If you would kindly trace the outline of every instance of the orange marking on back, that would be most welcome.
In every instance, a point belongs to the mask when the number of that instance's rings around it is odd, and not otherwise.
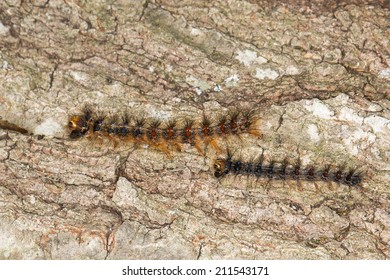
[[[169,127],[169,129],[168,127],[166,133],[168,137],[168,139],[173,139],[175,136],[175,131],[173,127]]]
[[[151,129],[150,135],[152,139],[155,139],[156,138],[158,134],[156,129]]]
[[[221,133],[225,134],[226,132],[226,128],[224,123],[220,123],[222,124],[219,124],[219,128],[221,132]]]
[[[202,127],[202,131],[205,136],[209,136],[210,134],[210,129],[209,125],[205,125]]]
[[[190,138],[192,135],[192,131],[191,127],[188,127],[188,126],[184,128],[184,135],[186,138]]]

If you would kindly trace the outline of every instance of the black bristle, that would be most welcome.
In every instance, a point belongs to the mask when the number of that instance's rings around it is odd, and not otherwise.
[[[238,124],[239,126],[238,122],[239,112],[237,111],[235,111],[231,113],[230,118],[230,129],[231,133],[236,134],[238,131]]]
[[[102,129],[102,127],[104,119],[103,117],[98,117],[93,123],[93,131],[96,132],[101,131]]]
[[[244,173],[248,175],[253,174],[254,167],[254,163],[250,162],[246,163],[245,163],[243,168]]]
[[[313,166],[311,166],[307,168],[305,175],[307,180],[312,181],[314,180],[316,176],[315,169]]]
[[[146,121],[144,118],[139,118],[135,120],[135,125],[132,130],[131,133],[133,137],[137,139],[141,138],[144,134],[144,128]]]
[[[254,174],[258,177],[262,176],[263,170],[263,168],[262,163],[258,163],[255,165]]]
[[[232,164],[232,168],[235,173],[239,174],[242,169],[242,162],[240,161],[234,161]]]
[[[107,133],[111,134],[115,134],[115,121],[116,120],[112,119],[108,122],[108,125],[106,129]]]
[[[216,132],[221,135],[228,133],[229,129],[227,125],[227,120],[226,116],[221,116],[223,117],[220,117],[217,123],[217,127],[215,129]]]
[[[166,140],[171,140],[175,139],[177,135],[176,122],[177,121],[172,120],[168,122],[163,130],[162,135]]]
[[[286,170],[288,165],[288,162],[286,158],[282,163],[279,170],[279,176],[281,179],[285,179],[286,177],[286,172],[287,174]]]
[[[242,130],[246,130],[250,128],[252,124],[254,116],[254,111],[252,110],[243,110],[242,114],[242,119],[240,125],[240,129]]]
[[[89,107],[91,106],[86,106],[83,111],[84,115],[83,115],[86,122],[88,122],[92,120],[92,117],[93,113],[91,108]]]
[[[325,166],[325,167],[321,173],[321,178],[324,180],[329,180],[330,176],[330,165],[329,165]]]
[[[129,126],[130,120],[130,115],[126,113],[122,118],[122,122],[123,126]]]
[[[194,142],[195,132],[193,127],[194,125],[194,120],[186,119],[188,120],[185,120],[184,126],[181,130],[181,136],[183,141],[187,143],[192,143]]]
[[[158,129],[161,125],[161,121],[159,120],[155,120],[150,123],[150,128]]]
[[[263,166],[264,156],[262,153],[260,157],[255,163],[255,165],[254,172],[255,176],[259,177],[263,175]]]
[[[158,130],[161,125],[161,121],[157,120],[155,120],[151,122],[148,129],[147,130],[147,136],[149,140],[156,140],[159,136],[159,130]]]
[[[213,130],[211,126],[211,121],[208,117],[204,116],[203,117],[201,124],[201,127],[198,128],[198,135],[201,137],[207,137],[212,135],[213,134]]]
[[[273,178],[274,174],[274,166],[275,162],[273,161],[271,161],[267,167],[265,169],[266,174],[268,178]]]
[[[209,126],[211,125],[211,121],[209,117],[208,119],[208,117],[204,115],[202,119],[201,125],[203,126],[201,127],[205,126]]]
[[[337,182],[341,181],[343,176],[343,172],[342,169],[337,170],[334,174],[334,178],[333,176],[335,182]]]
[[[297,162],[295,165],[294,165],[292,174],[292,178],[296,180],[300,179],[301,171],[301,162],[299,158]]]
[[[346,176],[344,180],[344,183],[351,186],[357,185],[361,183],[361,178],[359,174],[355,174],[356,170],[354,169],[350,169]]]
[[[135,126],[138,127],[144,127],[146,122],[145,118],[137,118],[135,121]]]

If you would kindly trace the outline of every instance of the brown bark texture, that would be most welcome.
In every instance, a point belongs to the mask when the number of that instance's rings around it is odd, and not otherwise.
[[[285,4],[280,1],[186,1],[158,0],[154,1],[4,0],[0,5],[0,259],[389,259],[390,250],[390,14],[388,1],[296,1]],[[267,160],[300,159],[303,165],[358,167],[364,174],[361,186],[354,187],[328,182],[256,179],[252,176],[226,176],[220,180],[213,176],[213,160],[220,155],[210,147],[202,156],[192,145],[184,145],[183,151],[173,151],[170,158],[159,150],[129,143],[95,142],[88,139],[70,140],[66,126],[70,115],[80,112],[86,104],[110,114],[129,113],[164,120],[175,118],[198,118],[204,114],[215,117],[232,108],[247,107],[256,111],[263,136],[259,138],[248,135],[220,139],[219,144],[244,160],[254,160],[262,154]]]

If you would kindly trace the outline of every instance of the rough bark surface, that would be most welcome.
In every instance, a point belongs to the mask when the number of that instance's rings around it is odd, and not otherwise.
[[[298,1],[288,6],[274,1],[100,1],[56,0],[34,1],[6,0],[0,2],[0,125],[0,259],[360,259],[385,259],[390,257],[390,54],[390,16],[388,1],[354,1],[350,5],[334,0],[325,5],[310,1]],[[261,120],[262,138],[226,139],[220,142],[247,159],[263,154],[269,159],[301,159],[304,164],[359,166],[365,173],[363,184],[358,188],[328,183],[253,180],[250,176],[220,179],[213,178],[212,163],[217,154],[209,148],[203,157],[191,145],[167,158],[163,153],[143,147],[92,143],[88,140],[70,141],[67,136],[66,125],[69,115],[80,111],[87,103],[113,113],[126,111],[164,119],[180,116],[196,117],[204,113],[211,114],[241,105],[255,109]],[[31,134],[21,134],[6,123],[27,129]]]

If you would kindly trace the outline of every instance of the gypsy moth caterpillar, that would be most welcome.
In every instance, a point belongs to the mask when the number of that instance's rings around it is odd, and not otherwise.
[[[233,160],[229,152],[227,158],[219,158],[214,161],[214,176],[220,178],[229,174],[236,175],[251,175],[257,178],[265,178],[271,180],[293,180],[316,181],[334,182],[350,186],[357,186],[361,184],[362,180],[362,174],[358,172],[356,168],[353,168],[346,170],[342,167],[331,168],[331,165],[326,165],[323,167],[314,167],[313,165],[302,167],[301,163],[299,160],[294,164],[290,164],[286,159],[281,162],[272,161],[265,163],[263,157],[256,161],[244,161],[239,159]]]
[[[168,154],[172,147],[181,150],[181,145],[187,143],[195,146],[199,153],[204,154],[203,147],[210,145],[219,152],[218,139],[232,135],[239,135],[245,133],[251,134],[257,137],[261,136],[258,126],[258,119],[252,110],[232,111],[225,115],[223,115],[216,121],[209,117],[204,115],[201,119],[193,119],[189,118],[181,119],[175,119],[164,122],[157,119],[147,119],[129,115],[108,117],[97,113],[86,107],[81,115],[70,115],[68,126],[70,138],[75,139],[94,136],[100,138],[107,137],[117,143],[124,141],[130,142],[147,144],[160,150]]]

